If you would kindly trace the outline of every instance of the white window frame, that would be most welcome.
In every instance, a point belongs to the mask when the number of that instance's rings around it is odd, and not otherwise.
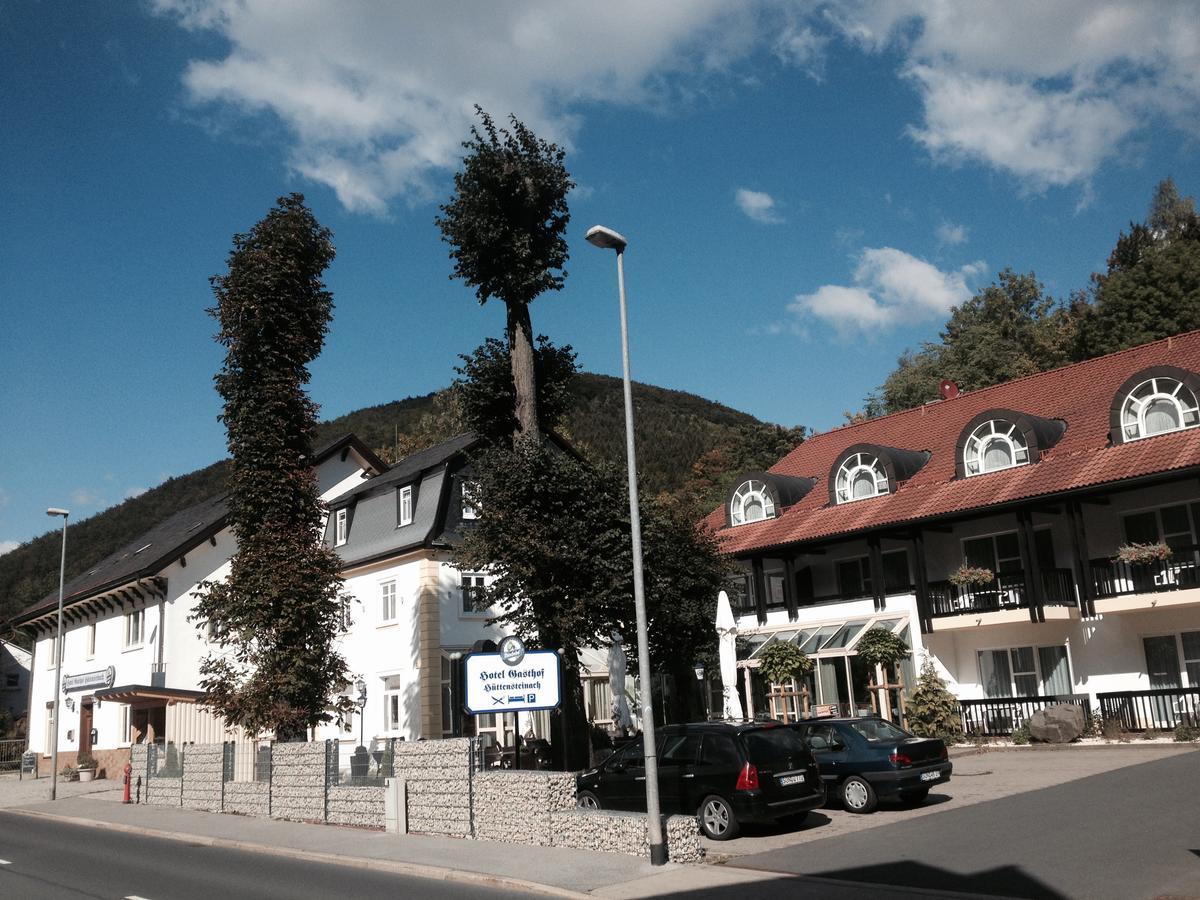
[[[751,479],[741,484],[735,492],[730,504],[730,522],[735,526],[774,518],[776,514],[774,502],[766,488],[766,483]],[[745,513],[747,502],[757,498],[763,511],[761,518],[747,519]]]
[[[992,419],[978,426],[968,438],[964,446],[963,459],[964,471],[967,477],[1024,466],[1030,463],[1029,449],[1023,435],[1015,424],[1002,419]],[[1011,464],[991,467],[986,466],[986,457],[988,446],[996,442],[1002,442],[1008,445]]]
[[[1157,376],[1141,382],[1128,393],[1121,403],[1120,424],[1123,443],[1197,427],[1200,423],[1200,405],[1191,389],[1178,380],[1167,376]],[[1155,401],[1166,400],[1175,405],[1180,426],[1151,434],[1146,432],[1146,411]],[[1151,392],[1139,398],[1134,395],[1148,384]]]
[[[468,498],[468,494],[477,494],[479,487],[478,481],[464,479],[461,483],[462,501],[461,518],[465,521],[472,521],[478,519],[479,510],[477,503]]]
[[[343,594],[338,597],[339,607],[339,630],[341,634],[346,634],[351,630],[353,623],[351,605],[352,597],[348,594]]]
[[[131,707],[127,704],[121,704],[120,708],[119,727],[119,745],[124,746],[128,746],[132,744],[131,735],[131,726],[132,722]]]
[[[382,625],[395,624],[398,620],[398,600],[397,583],[394,578],[380,582],[380,621]]]
[[[860,452],[849,457],[841,464],[835,479],[835,493],[838,505],[870,499],[891,493],[891,484],[885,469],[880,462],[878,456]],[[861,497],[853,497],[852,491],[856,476],[863,471],[871,472],[875,493]]]
[[[1064,641],[1060,643],[1018,643],[1014,645],[1001,645],[976,648],[976,669],[979,679],[981,697],[987,699],[983,669],[980,660],[982,654],[997,651],[1003,651],[1007,654],[1009,669],[1009,696],[1026,696],[1017,694],[1015,688],[1017,674],[1024,675],[1034,674],[1037,679],[1037,692],[1035,696],[1049,696],[1045,690],[1045,675],[1043,671],[1040,650],[1051,647],[1063,647],[1065,654],[1070,692],[1075,693],[1075,674],[1070,642]],[[1034,665],[1034,670],[1017,672],[1014,662],[1013,650],[1028,648],[1032,650]]]
[[[467,589],[486,587],[486,577],[484,573],[476,572],[461,572],[460,581],[458,590],[459,608],[459,616],[463,618],[478,618],[490,616],[488,609],[481,610],[467,609]]]
[[[403,708],[404,687],[402,674],[395,673],[381,676],[383,701],[383,731],[390,735],[400,731]],[[395,679],[395,686],[388,687],[390,679]]]
[[[347,542],[348,536],[348,510],[344,508],[336,510],[335,517],[335,546],[342,546]]]
[[[93,622],[88,624],[85,634],[85,639],[86,659],[90,660],[95,657],[96,643],[97,623]]]
[[[128,611],[123,618],[123,649],[129,650],[143,647],[145,636],[145,608]]]
[[[408,485],[400,488],[398,527],[406,526],[411,524],[413,520],[413,501],[412,503],[413,491],[412,486]]]
[[[48,651],[46,655],[47,659],[47,668],[52,669],[55,667],[56,655],[59,636],[57,632],[52,633],[48,642]]]

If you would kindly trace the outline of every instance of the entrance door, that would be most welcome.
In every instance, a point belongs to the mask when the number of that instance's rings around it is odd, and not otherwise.
[[[1181,685],[1181,669],[1174,635],[1143,637],[1148,673],[1151,689],[1178,689]],[[1151,708],[1156,719],[1155,726],[1160,727],[1167,727],[1174,721],[1171,712],[1171,697],[1154,697]]]
[[[91,735],[93,724],[93,704],[89,701],[80,703],[80,720],[79,753],[90,753],[92,750],[92,739]]]

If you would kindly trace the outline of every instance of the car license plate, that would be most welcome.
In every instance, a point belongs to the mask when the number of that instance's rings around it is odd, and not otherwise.
[[[780,777],[777,782],[782,786],[787,786],[802,783],[806,780],[804,774],[796,774]]]
[[[938,771],[933,771],[929,772],[921,773],[920,780],[923,781],[935,781],[940,780],[942,774]]]

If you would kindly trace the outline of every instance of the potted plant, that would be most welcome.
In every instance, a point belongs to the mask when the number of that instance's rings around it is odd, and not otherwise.
[[[785,641],[774,641],[762,651],[759,671],[769,682],[782,685],[793,679],[808,674],[814,667],[814,661],[810,658],[793,643]],[[786,702],[782,704],[784,721],[787,721],[787,692],[781,691],[776,695]],[[807,712],[806,687],[801,693],[803,711]]]
[[[859,639],[856,646],[856,653],[860,660],[875,669],[880,679],[879,683],[867,685],[873,708],[878,707],[876,711],[888,718],[891,690],[898,691],[897,708],[902,710],[904,685],[899,663],[910,656],[910,649],[904,641],[889,628],[873,627],[865,632]],[[888,682],[888,669],[894,669],[896,682]],[[884,692],[882,699],[876,696],[878,691]]]
[[[77,769],[80,782],[91,782],[95,776],[98,766],[98,762],[90,752],[85,751],[78,753],[77,760]]]
[[[68,764],[63,766],[59,774],[64,781],[75,781],[79,779],[78,769]]]
[[[991,583],[994,579],[994,573],[986,567],[975,567],[963,562],[957,570],[950,574],[949,581],[958,588],[971,587],[981,587]]]
[[[1152,543],[1141,543],[1133,542],[1119,547],[1116,560],[1123,563],[1134,565],[1144,565],[1167,560],[1173,555],[1173,550],[1165,543],[1160,541]]]

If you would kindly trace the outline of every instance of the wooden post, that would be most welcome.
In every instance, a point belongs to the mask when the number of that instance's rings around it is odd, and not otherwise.
[[[753,721],[755,717],[752,682],[751,669],[747,667],[743,669],[746,698],[746,715],[748,721]]]
[[[884,671],[882,664],[876,663],[876,675],[879,694],[879,713],[884,720],[891,721],[890,700],[888,690],[889,686]],[[873,702],[876,697],[873,692],[872,696]]]

